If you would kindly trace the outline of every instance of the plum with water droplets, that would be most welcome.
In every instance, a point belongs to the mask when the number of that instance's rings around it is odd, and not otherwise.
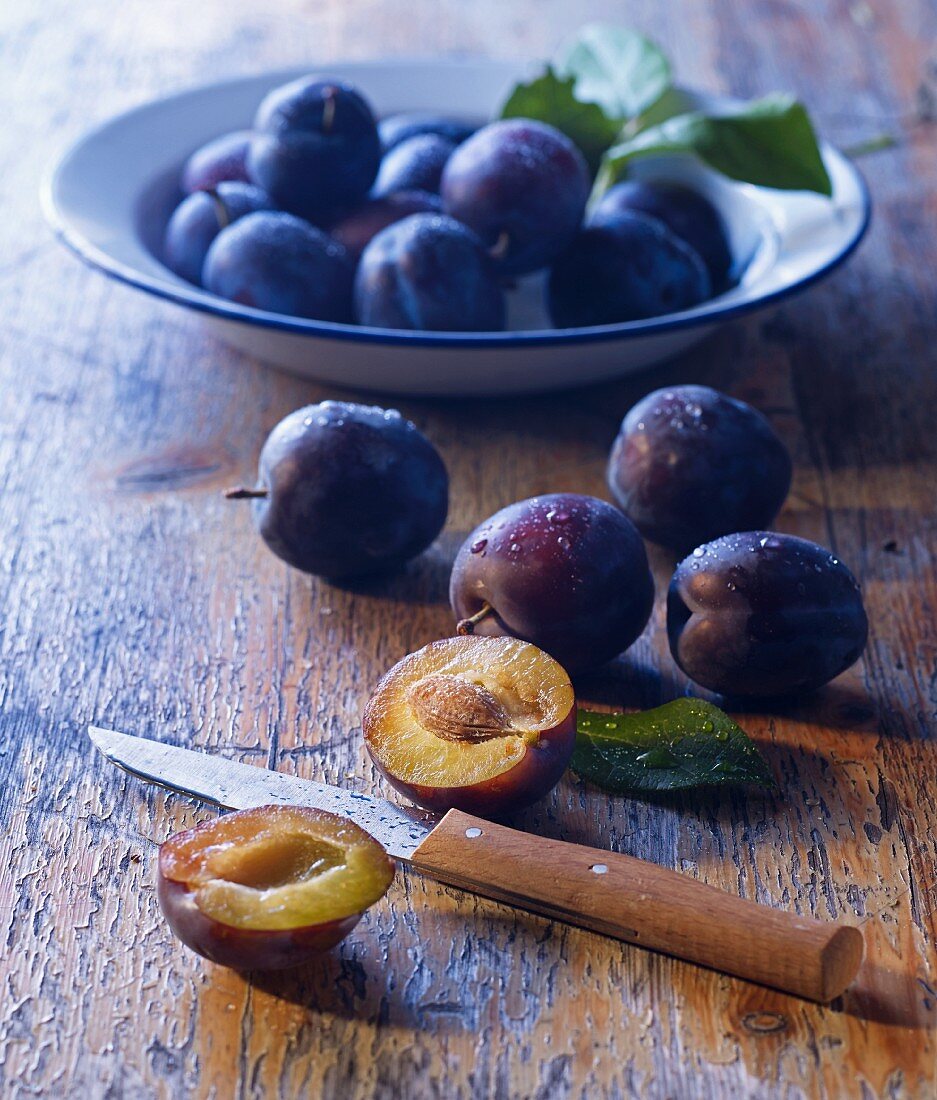
[[[354,87],[339,81],[310,77],[297,80],[271,91],[260,105],[255,124],[255,133],[248,150],[247,167],[252,180],[270,194],[279,207],[319,225],[326,225],[364,199],[376,176],[381,156],[380,142],[370,105]]]
[[[261,452],[257,488],[230,490],[229,499],[252,499],[255,523],[268,547],[288,564],[306,572],[331,578],[347,577],[391,570],[421,552],[436,538],[445,521],[448,505],[448,476],[441,457],[426,437],[397,411],[337,401],[326,401],[292,412],[272,430]]]
[[[660,221],[637,213],[624,212],[599,224],[588,224],[558,257],[551,270],[547,290],[548,307],[553,324],[560,328],[608,325],[642,320],[694,307],[711,296],[710,278],[702,260],[687,243],[675,235]]]
[[[438,194],[442,173],[446,163],[456,146],[453,142],[435,134],[422,134],[410,138],[396,146],[384,156],[371,193],[373,197],[380,197],[403,191],[417,190]]]
[[[353,266],[343,246],[307,222],[284,212],[258,212],[247,215],[221,231],[210,246],[203,266],[202,283],[206,289],[222,297],[255,308],[288,315],[332,322],[346,322],[351,319]]]
[[[384,117],[377,124],[382,147],[385,154],[403,142],[413,137],[428,134],[443,137],[454,145],[458,145],[474,133],[477,127],[459,119],[426,112],[404,112]]]
[[[667,623],[671,653],[682,670],[702,687],[731,696],[776,696],[814,691],[856,663],[866,644],[868,625],[859,586],[849,569],[827,549],[798,537],[766,531],[730,534],[695,549],[675,570],[668,594]]]
[[[589,173],[581,153],[565,135],[545,123],[524,119],[506,119],[489,124],[458,146],[445,164],[440,190],[446,212],[470,227],[492,251],[502,272],[511,276],[545,267],[567,246],[581,224],[590,187]]]
[[[608,190],[596,206],[589,219],[590,225],[600,225],[609,220],[614,221],[622,211],[631,211],[658,219],[673,233],[691,246],[707,266],[714,290],[719,291],[728,284],[732,257],[725,227],[718,209],[703,195],[686,185],[666,180],[628,180],[615,185]]]
[[[252,185],[239,182],[221,182],[213,190],[203,190],[187,196],[174,211],[168,223],[164,238],[164,258],[168,267],[181,277],[196,285],[201,285],[204,262],[211,244],[223,229],[249,214],[273,209],[270,198],[260,189]]]
[[[459,621],[459,632],[491,636],[511,635],[533,643],[547,652],[571,672],[599,666],[627,649],[644,630],[652,607],[654,587],[643,542],[631,522],[616,507],[595,498],[576,494],[550,494],[514,503],[493,515],[471,533],[456,556],[450,583],[450,602]]]
[[[358,260],[365,248],[378,233],[392,224],[416,213],[442,213],[442,205],[439,196],[421,191],[398,191],[381,198],[371,198],[331,227],[329,231],[333,238],[343,244],[354,261]]]
[[[609,486],[617,502],[646,538],[682,553],[724,534],[766,527],[773,521],[788,494],[792,470],[789,453],[767,420],[751,406],[704,386],[686,385],[657,390],[643,398],[626,414],[611,452],[607,474]]]
[[[505,317],[504,295],[490,260],[475,233],[448,216],[416,214],[395,223],[378,233],[363,251],[355,277],[354,296],[356,318],[359,324],[387,328],[426,331],[489,331],[503,329]]]
[[[208,142],[190,156],[183,167],[181,178],[182,188],[187,194],[216,188],[219,183],[227,181],[250,182],[246,162],[248,149],[253,136],[253,132],[244,130],[225,134]]]

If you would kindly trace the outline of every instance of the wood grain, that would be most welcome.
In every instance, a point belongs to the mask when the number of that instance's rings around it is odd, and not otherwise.
[[[937,322],[933,262],[937,240],[935,130],[912,117],[932,85],[937,13],[927,0],[787,0],[590,3],[401,0],[161,3],[51,0],[0,6],[0,323],[0,1092],[3,1096],[424,1098],[925,1097],[937,1090],[935,937],[937,640]],[[902,144],[865,164],[878,211],[871,235],[846,270],[769,317],[734,323],[692,355],[628,383],[529,401],[404,402],[403,409],[436,441],[452,472],[453,510],[440,543],[393,581],[339,590],[289,571],[262,549],[245,510],[220,498],[220,489],[250,476],[265,433],[283,414],[327,392],[268,370],[206,337],[195,318],[87,272],[52,241],[36,204],[37,182],[56,154],[94,122],[162,93],[227,75],[389,53],[544,55],[582,19],[626,19],[664,41],[686,83],[746,94],[793,88],[811,104],[828,136],[843,143],[889,129]],[[860,923],[869,949],[856,984],[824,1008],[406,875],[324,964],[280,977],[241,976],[201,962],[171,940],[154,902],[153,844],[213,812],[144,788],[93,758],[82,732],[89,721],[166,736],[368,792],[381,789],[361,747],[360,713],[377,676],[404,653],[453,630],[444,592],[450,559],[464,534],[493,509],[545,489],[604,493],[603,462],[621,414],[645,391],[674,380],[709,383],[753,402],[770,416],[795,455],[795,488],[777,526],[831,545],[863,582],[873,633],[864,661],[825,692],[782,711],[736,714],[769,758],[782,786],[777,796],[740,792],[649,801],[610,798],[571,779],[515,823],[533,832],[638,856],[779,909]],[[652,707],[687,690],[668,655],[659,605],[646,636],[608,671],[578,685],[584,700],[613,707]],[[673,562],[655,552],[655,574],[663,587]]]

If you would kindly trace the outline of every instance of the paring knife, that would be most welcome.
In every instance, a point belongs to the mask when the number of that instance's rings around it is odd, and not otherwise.
[[[390,856],[442,882],[521,908],[813,1000],[825,1003],[842,993],[855,976],[863,956],[863,938],[859,928],[784,912],[733,896],[692,878],[633,857],[532,835],[452,809],[440,819],[418,810],[408,811],[385,800],[148,739],[90,726],[90,739],[107,758],[134,776],[225,808],[240,809],[275,803],[310,806],[350,818],[381,842]]]

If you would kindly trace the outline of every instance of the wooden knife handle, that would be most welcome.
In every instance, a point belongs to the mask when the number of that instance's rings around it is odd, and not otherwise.
[[[799,916],[741,899],[689,877],[633,857],[523,833],[452,809],[414,852],[411,865],[433,878],[502,902],[813,1000],[826,1003],[844,991],[855,975],[863,956],[863,938],[859,928]]]

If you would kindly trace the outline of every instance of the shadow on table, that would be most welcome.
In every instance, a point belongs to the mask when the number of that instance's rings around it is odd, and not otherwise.
[[[329,582],[333,586],[354,594],[414,604],[448,604],[449,579],[454,558],[469,532],[464,531],[444,531],[429,549],[399,569],[362,577],[339,578]]]
[[[369,1021],[384,1026],[423,1029],[429,1025],[430,1019],[441,1021],[446,1029],[463,1029],[469,1026],[458,1005],[437,1005],[426,997],[408,1000],[406,980],[389,985],[387,961],[380,956],[362,959],[329,954],[304,966],[288,970],[244,973],[241,977],[253,987],[319,1014],[327,1014],[349,1020]]]
[[[932,1030],[937,1026],[937,997],[934,992],[912,975],[899,972],[867,958],[863,963],[853,985],[833,1006],[839,1010],[858,1019],[911,1029]]]

